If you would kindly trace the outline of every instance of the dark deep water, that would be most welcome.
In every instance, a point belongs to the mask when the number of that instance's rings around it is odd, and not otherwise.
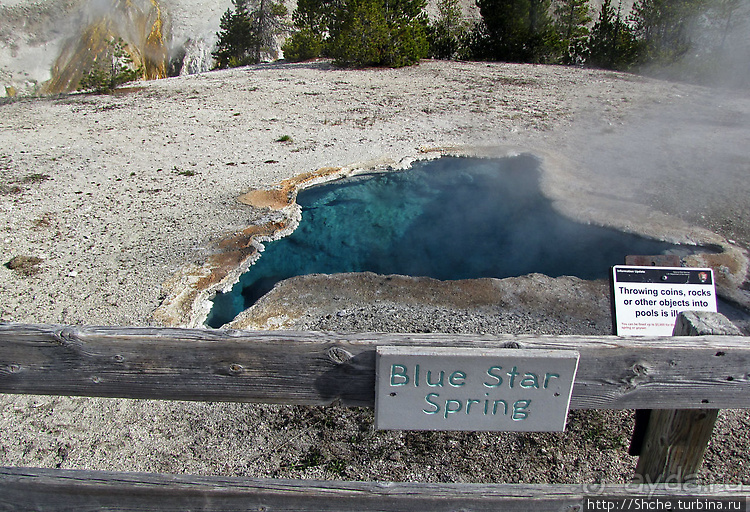
[[[574,222],[556,213],[539,189],[539,160],[529,155],[499,159],[449,158],[418,162],[406,171],[372,174],[341,180],[302,191],[296,200],[302,206],[302,222],[291,236],[267,244],[262,256],[227,294],[218,294],[206,325],[220,327],[256,301],[279,281],[296,275],[368,271],[383,274],[426,276],[446,280],[488,277],[503,278],[537,272],[553,277],[571,275],[586,279],[606,278],[612,265],[623,263],[626,254],[656,255],[675,250],[678,246],[648,239],[606,228]]]

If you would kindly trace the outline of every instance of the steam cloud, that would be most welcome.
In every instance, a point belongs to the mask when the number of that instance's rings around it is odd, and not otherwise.
[[[691,45],[689,51],[677,62],[668,66],[651,66],[640,70],[647,74],[664,78],[699,83],[705,85],[736,88],[750,88],[750,0],[710,0],[704,13],[688,28]]]

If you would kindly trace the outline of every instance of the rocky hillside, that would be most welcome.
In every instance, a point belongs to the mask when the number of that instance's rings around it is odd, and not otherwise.
[[[80,78],[81,68],[96,57],[96,52],[111,38],[122,37],[133,49],[135,65],[144,64],[151,78],[167,75],[164,56],[171,62],[177,57],[188,64],[184,71],[196,72],[210,68],[210,49],[214,42],[221,15],[231,4],[230,0],[206,2],[190,0],[53,0],[42,2],[31,0],[4,0],[0,8],[0,96],[41,92],[61,92]],[[162,65],[151,65],[156,60],[161,60]]]

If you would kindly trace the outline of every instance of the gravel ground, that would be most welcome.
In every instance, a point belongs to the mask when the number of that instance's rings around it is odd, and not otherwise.
[[[560,211],[574,218],[676,241],[706,241],[744,251],[750,246],[750,168],[750,96],[747,92],[721,91],[609,72],[547,66],[425,61],[417,67],[397,70],[336,70],[326,62],[264,65],[144,83],[108,96],[73,95],[0,102],[0,207],[3,264],[18,256],[34,257],[13,269],[0,266],[0,322],[106,325],[156,325],[153,314],[166,295],[162,285],[187,265],[203,262],[214,243],[266,215],[236,201],[238,194],[330,165],[365,169],[416,158],[430,148],[490,148],[493,153],[529,151],[545,158],[542,189]],[[296,407],[4,395],[0,399],[0,465],[284,477],[474,482],[625,482],[632,474],[636,459],[625,454],[632,425],[631,412],[573,411],[565,434],[418,433],[373,431],[371,411],[330,407]],[[579,311],[563,311],[540,291],[532,299],[496,303],[471,301],[473,284],[465,285],[465,295],[446,292],[441,300],[424,302],[410,296],[377,304],[355,297],[332,306],[294,300],[295,284],[273,304],[296,312],[290,328],[370,331],[610,333],[605,283],[547,281],[542,275],[500,284],[507,300],[513,289],[565,287],[581,294]],[[705,462],[703,477],[712,482],[750,483],[749,414],[723,410]],[[747,299],[746,266],[734,269],[733,297],[741,302]],[[439,289],[441,284],[422,282],[405,285],[409,289]]]

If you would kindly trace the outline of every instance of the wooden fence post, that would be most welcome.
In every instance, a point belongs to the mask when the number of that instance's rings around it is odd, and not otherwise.
[[[660,410],[651,411],[640,456],[635,472],[635,481],[652,483],[661,482],[678,483],[692,480],[700,467],[705,450],[712,434],[714,425],[718,415],[718,409]],[[677,317],[673,333],[674,336],[729,335],[741,334],[738,328],[719,312],[681,312]]]
[[[628,454],[634,456],[641,455],[647,427],[652,410],[650,409],[635,409],[635,423]],[[681,267],[681,262],[679,256],[672,254],[666,255],[626,255],[625,260],[625,265],[631,266]],[[613,334],[617,334],[614,295],[614,289],[611,293],[612,307],[612,312]],[[609,283],[614,287],[614,280]]]

